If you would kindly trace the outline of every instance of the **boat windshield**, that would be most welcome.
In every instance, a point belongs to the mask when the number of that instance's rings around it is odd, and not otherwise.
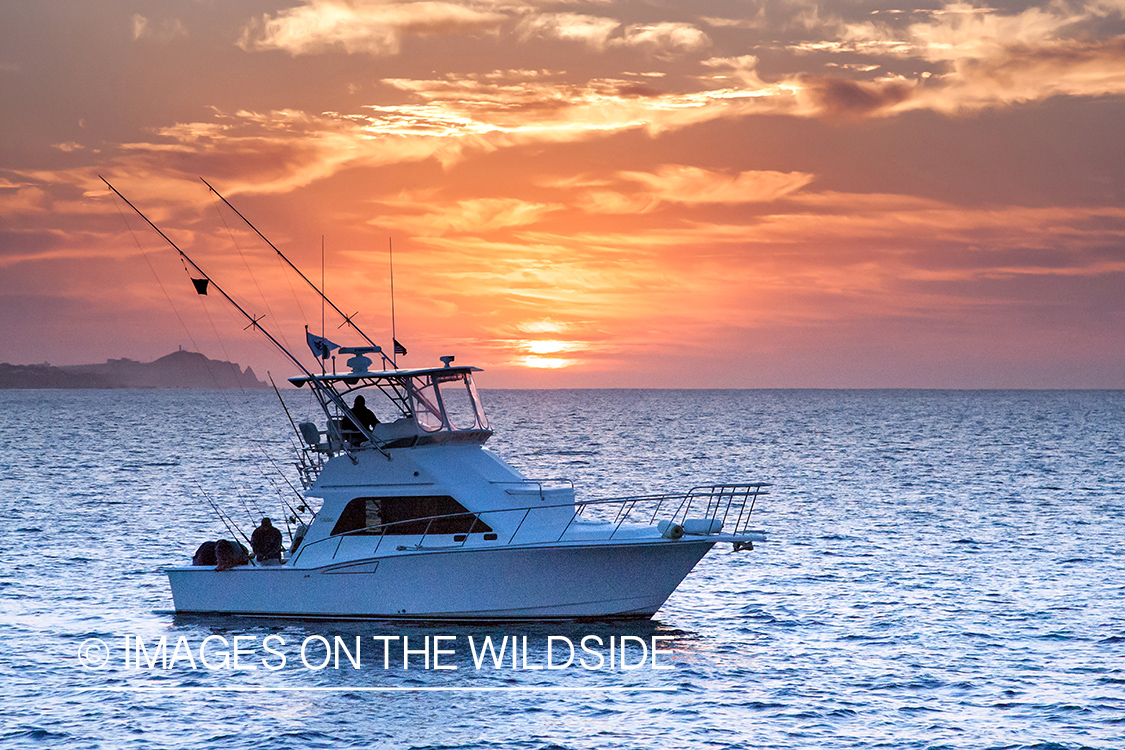
[[[433,432],[444,429],[456,431],[489,429],[488,422],[470,373],[464,372],[438,373],[415,378],[411,392],[411,403],[416,422],[424,431]]]

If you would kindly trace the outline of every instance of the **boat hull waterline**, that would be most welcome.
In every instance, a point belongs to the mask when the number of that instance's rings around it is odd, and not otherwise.
[[[717,540],[712,538],[621,544],[510,547],[392,555],[309,569],[278,566],[239,567],[220,572],[210,567],[180,567],[167,569],[177,613],[332,619],[378,619],[484,621],[651,617]]]

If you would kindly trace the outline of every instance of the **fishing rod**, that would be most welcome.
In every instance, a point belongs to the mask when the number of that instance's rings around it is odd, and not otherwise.
[[[227,528],[230,533],[235,536],[234,532],[231,528],[231,523],[238,532],[250,547],[248,551],[244,549],[248,555],[248,561],[250,565],[256,566],[253,557],[253,544],[250,538],[235,524],[232,517],[230,524],[228,524],[221,511],[217,503],[208,496],[202,485],[197,482],[195,483],[208,502]],[[235,538],[235,543],[241,545]]]
[[[373,347],[379,347],[353,320],[354,316],[348,316],[330,299],[298,268],[236,208],[204,178],[200,177],[201,181],[233,211],[265,242],[280,256],[282,260],[308,284],[320,297],[322,301],[330,305],[337,314]],[[397,370],[397,363],[390,358],[379,348],[379,352],[385,363]]]
[[[246,535],[228,515],[224,514],[218,505],[206,492],[197,480],[196,485],[209,505],[216,514],[233,537],[240,536],[249,543],[250,539]]]
[[[272,377],[272,374],[267,373],[271,384],[295,433],[300,441],[301,435],[290,413]],[[279,498],[289,511],[304,524],[304,520],[299,511],[290,504],[278,489]],[[282,476],[301,502],[301,507],[307,509],[305,500],[296,489],[291,484],[286,477]]]
[[[284,354],[306,375],[311,386],[316,388],[338,407],[351,421],[354,426],[385,456],[390,459],[389,455],[380,447],[368,428],[360,422],[335,389],[326,387],[319,383],[313,373],[260,324],[261,316],[255,317],[246,311],[229,295],[155,224],[100,174],[100,179],[123,201],[131,208],[175,250],[183,260],[189,264],[237,310],[250,322],[247,328],[253,327],[263,335],[280,351]],[[355,461],[354,456],[345,448],[345,452]]]
[[[266,373],[274,390],[293,429],[295,434],[299,437],[301,437],[300,432],[289,411],[272,377],[272,373]]]
[[[258,510],[256,515],[252,510],[244,495],[240,493],[236,493],[236,496],[247,513],[249,522],[252,527],[256,523],[255,519],[260,518],[264,515],[255,502],[255,510]]]

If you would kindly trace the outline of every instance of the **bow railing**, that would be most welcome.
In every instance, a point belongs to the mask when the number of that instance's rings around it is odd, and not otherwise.
[[[724,532],[735,535],[746,534],[757,499],[767,493],[768,482],[730,485],[720,484],[695,487],[684,493],[648,495],[455,513],[414,518],[356,529],[301,545],[289,564],[296,564],[309,550],[334,546],[330,559],[335,560],[346,540],[358,537],[378,537],[375,546],[364,556],[375,556],[388,538],[399,537],[395,551],[418,551],[464,547],[473,534],[483,534],[482,541],[505,545],[611,541],[625,529],[646,529],[660,522],[678,525],[690,536],[709,536]],[[465,530],[451,535],[447,530],[457,523]],[[426,545],[427,539],[438,539],[438,544]],[[540,485],[544,480],[533,480],[530,484]],[[416,531],[423,523],[425,527],[420,534]],[[435,527],[445,529],[440,533],[433,531]]]

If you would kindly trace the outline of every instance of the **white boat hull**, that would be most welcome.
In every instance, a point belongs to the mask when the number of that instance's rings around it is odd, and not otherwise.
[[[343,619],[455,620],[460,621],[651,617],[717,539],[684,539],[673,541],[512,547],[405,553],[317,568],[265,567],[240,567],[220,572],[211,567],[183,567],[167,569],[177,613],[218,613],[256,616]]]

